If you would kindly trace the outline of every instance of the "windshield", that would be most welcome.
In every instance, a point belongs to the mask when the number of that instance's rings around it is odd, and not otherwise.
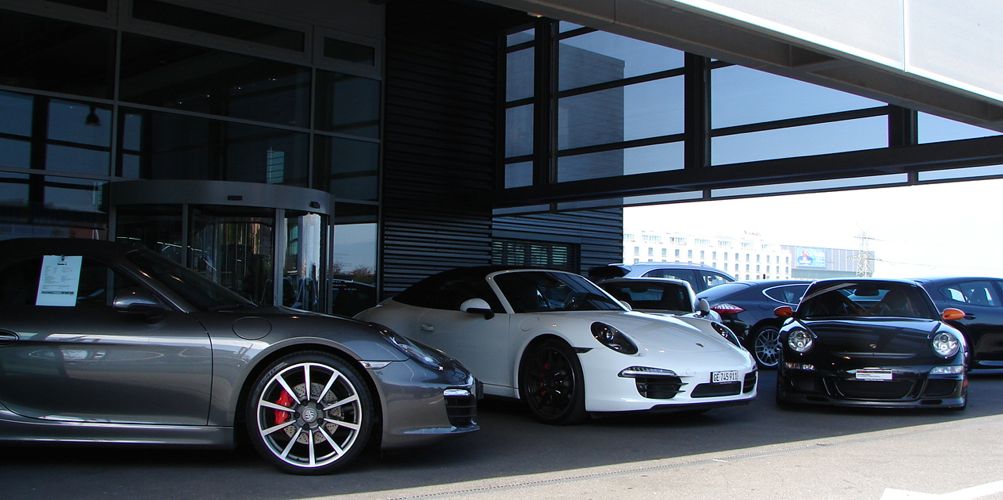
[[[817,284],[808,290],[798,309],[798,317],[805,319],[860,317],[930,318],[935,317],[934,311],[923,291],[917,286],[906,283],[886,282],[826,282]]]
[[[598,285],[614,297],[631,305],[632,309],[643,310],[668,311],[680,313],[689,313],[694,311],[694,305],[690,290],[685,285],[670,283],[632,282],[617,282],[606,282]]]
[[[203,277],[195,272],[177,264],[146,249],[139,249],[127,253],[126,257],[142,271],[180,296],[195,307],[201,310],[219,310],[231,308],[254,307],[254,303],[243,297]]]
[[[494,280],[513,309],[515,313],[538,312],[569,311],[623,310],[624,307],[582,276],[561,272],[537,271],[520,271],[497,274]]]

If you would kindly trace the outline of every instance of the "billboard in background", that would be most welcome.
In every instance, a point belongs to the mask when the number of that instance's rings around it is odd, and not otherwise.
[[[823,249],[802,247],[795,247],[794,256],[794,268],[805,268],[822,269],[826,268],[826,254]]]

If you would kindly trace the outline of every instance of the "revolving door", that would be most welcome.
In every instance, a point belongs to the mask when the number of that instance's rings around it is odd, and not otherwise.
[[[331,211],[334,203],[329,194],[316,190],[286,186],[222,181],[127,181],[112,184],[110,189],[111,227],[116,240],[138,242],[259,304],[284,306],[313,311],[326,312],[330,310]]]

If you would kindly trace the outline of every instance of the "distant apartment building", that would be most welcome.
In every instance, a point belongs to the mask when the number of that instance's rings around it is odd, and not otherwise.
[[[785,245],[765,240],[757,233],[747,233],[734,237],[711,236],[640,230],[624,230],[624,263],[656,262],[680,262],[706,265],[725,271],[740,280],[763,279],[809,279],[853,275],[870,276],[873,272],[874,252],[869,251],[793,245]]]

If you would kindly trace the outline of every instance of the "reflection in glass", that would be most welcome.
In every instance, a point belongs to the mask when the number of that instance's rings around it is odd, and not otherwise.
[[[0,136],[0,166],[6,167],[25,168],[30,168],[30,156],[31,146],[29,140],[7,139]]]
[[[558,157],[558,182],[563,182],[608,177],[683,169],[684,163],[684,143],[680,142],[659,144],[568,156]]]
[[[32,120],[33,98],[32,96],[22,94],[0,91],[0,116],[4,117],[0,122],[0,134],[9,134],[27,137],[31,135]]]
[[[86,148],[56,145],[49,145],[46,149],[46,169],[63,173],[79,173],[99,175],[108,175],[110,158],[108,150],[95,150]]]
[[[315,127],[322,130],[379,139],[380,127],[380,82],[377,80],[327,71],[317,70],[316,114]]]
[[[263,210],[255,217],[248,208],[214,207],[191,208],[191,231],[188,267],[209,279],[259,304],[271,304],[273,300],[273,271],[274,267],[273,211]]]
[[[305,36],[302,32],[201,10],[186,7],[157,0],[133,0],[132,14],[135,18],[162,23],[179,27],[248,41],[296,51],[304,51]]]
[[[0,47],[4,47],[4,62],[0,67],[0,84],[4,85],[106,98],[112,98],[112,83],[114,70],[115,34],[112,30],[4,11],[0,19]]]
[[[920,144],[927,143],[985,137],[999,135],[999,132],[975,126],[920,112],[918,116],[918,139]]]
[[[324,56],[330,58],[358,64],[362,64],[372,66],[376,65],[376,51],[374,47],[332,38],[324,37]]]
[[[730,66],[713,70],[711,79],[712,127],[718,128],[844,111],[884,106],[885,103],[805,82],[739,66]]]
[[[0,206],[7,206],[24,207],[28,205],[29,187],[29,176],[25,174],[0,172]]]
[[[332,311],[336,314],[351,316],[360,311],[376,304],[378,298],[376,291],[376,275],[377,223],[337,223],[334,228],[334,261],[332,267]]]
[[[561,150],[573,148],[683,133],[684,113],[683,77],[674,77],[567,97],[559,99],[558,134],[558,145]]]
[[[512,101],[534,96],[534,53],[532,48],[509,52],[506,57],[506,101]]]
[[[597,31],[561,40],[559,48],[559,90],[565,90],[678,68],[684,65],[684,52],[675,49],[606,32]]]
[[[167,206],[153,205],[146,206],[122,207],[117,209],[116,237],[117,241],[138,243],[179,264],[184,264],[185,260],[184,251],[182,244],[182,207],[178,205]]]
[[[138,169],[138,177],[146,179],[198,179],[243,181],[308,186],[308,134],[289,131],[158,112],[128,110],[123,112],[120,149],[123,170],[119,175],[134,174]]]
[[[887,147],[887,116],[865,118],[825,123],[712,138],[712,165],[720,165],[781,158],[815,155]]]
[[[286,248],[282,279],[282,304],[293,308],[314,311],[322,311],[322,306],[320,285],[323,275],[322,265],[324,220],[319,214],[289,211],[286,214],[285,234]]]
[[[316,179],[315,188],[328,191],[335,195],[335,199],[348,199],[374,201],[378,199],[379,143],[317,135],[316,139],[315,154],[315,165]]]
[[[309,104],[310,70],[304,67],[212,49],[162,40],[127,34],[123,36],[123,50],[120,92],[122,100],[175,109],[304,127],[309,126]]]
[[[528,155],[533,153],[534,128],[533,105],[525,105],[506,109],[505,157],[508,158],[519,156]]]
[[[531,28],[523,31],[507,35],[507,42],[506,46],[510,47],[516,45],[527,42],[533,41],[535,38],[535,28]]]
[[[44,183],[44,208],[96,213],[106,211],[103,196],[105,181],[51,176],[46,176]]]
[[[505,166],[505,188],[512,188],[530,186],[533,184],[533,162],[522,162],[507,164]]]
[[[50,140],[61,141],[106,148],[110,147],[111,131],[111,110],[105,106],[53,99],[49,101],[47,134]]]

